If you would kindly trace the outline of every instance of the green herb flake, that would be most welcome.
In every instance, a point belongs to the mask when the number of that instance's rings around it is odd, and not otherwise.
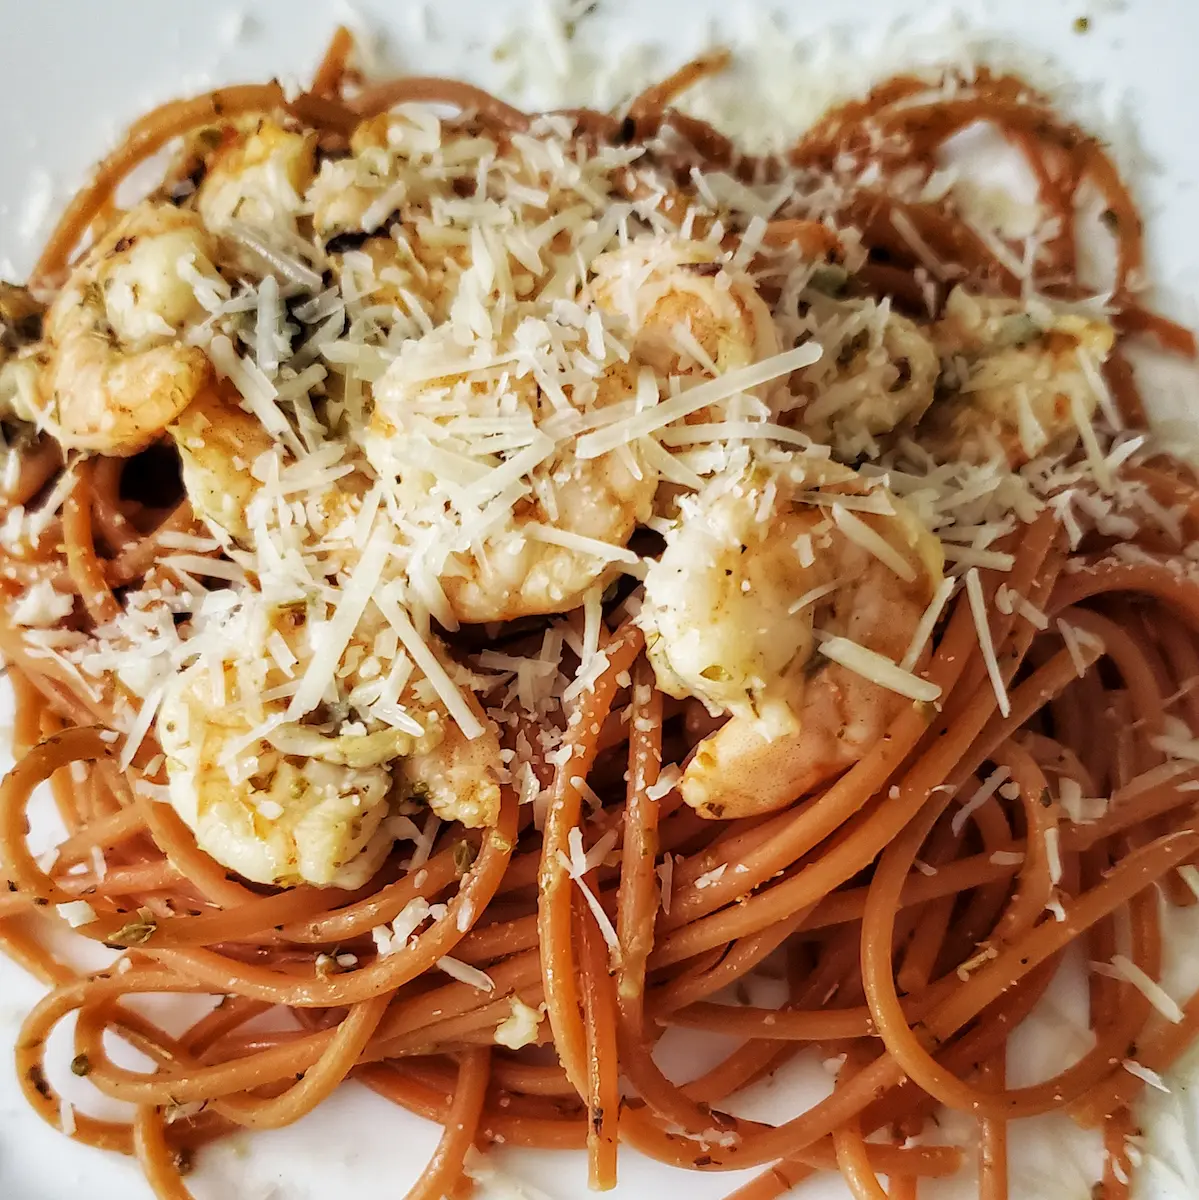
[[[137,913],[138,919],[130,922],[110,936],[107,940],[107,944],[122,947],[130,947],[145,944],[157,930],[157,921],[152,911],[147,908],[140,908]]]
[[[809,281],[809,287],[827,296],[835,298],[842,296],[846,293],[849,281],[849,274],[844,267],[836,264],[829,264],[824,266],[817,267],[813,272]]]

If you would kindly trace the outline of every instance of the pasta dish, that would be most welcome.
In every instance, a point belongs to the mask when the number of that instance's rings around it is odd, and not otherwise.
[[[165,105],[139,120],[66,208],[27,284],[0,291],[1,647],[16,700],[15,765],[0,790],[0,947],[47,986],[14,1048],[23,1095],[44,1120],[84,1143],[136,1157],[155,1196],[181,1200],[196,1154],[233,1131],[279,1128],[313,1110],[349,1077],[445,1129],[409,1200],[467,1196],[479,1157],[493,1144],[585,1151],[594,1189],[614,1186],[619,1145],[688,1170],[761,1169],[731,1197],[769,1200],[819,1172],[839,1172],[858,1200],[917,1196],[925,1181],[975,1169],[983,1200],[1008,1196],[1008,1122],[1055,1111],[1104,1134],[1103,1200],[1128,1196],[1137,1156],[1135,1105],[1192,1042],[1199,1002],[1162,988],[1162,908],[1198,897],[1199,493],[1193,473],[1148,427],[1130,350],[1195,357],[1192,333],[1147,308],[1140,214],[1105,148],[1020,78],[984,71],[901,75],[828,112],[783,156],[752,156],[674,102],[725,58],[700,58],[620,109],[525,113],[467,84],[436,78],[364,79],[340,30],[308,90],[245,84]],[[1006,1078],[1007,1042],[1078,947],[1086,961],[1091,1047],[1061,1074],[1021,1087]],[[738,1116],[737,1092],[805,1053],[830,1067],[829,1094],[777,1126]],[[1033,184],[1027,197],[982,184],[946,159],[957,138],[983,125],[1019,154]],[[671,1079],[652,1054],[670,1027],[729,1035],[736,1047],[696,1079]],[[75,1073],[133,1115],[104,1120],[65,1100],[44,1055],[48,1037],[72,1019]],[[29,849],[27,814],[47,783],[65,833],[49,853]],[[944,1106],[977,1121],[977,1157],[927,1136]],[[130,998],[191,997],[194,1023],[171,1035]],[[112,965],[86,972],[64,958],[62,932],[112,949]],[[161,164],[150,194],[129,200],[122,185],[151,159]],[[151,1070],[119,1065],[115,1038],[149,1058]]]

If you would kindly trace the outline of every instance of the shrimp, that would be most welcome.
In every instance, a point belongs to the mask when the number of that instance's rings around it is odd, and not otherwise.
[[[251,471],[256,458],[274,448],[274,439],[256,418],[242,410],[227,384],[204,389],[168,429],[180,456],[184,487],[194,512],[211,528],[219,540],[245,543],[250,533],[245,513],[261,485]]]
[[[332,705],[321,725],[287,721],[283,702],[261,699],[281,673],[263,665],[263,654],[215,664],[204,656],[169,680],[155,722],[165,758],[168,800],[195,834],[199,846],[223,865],[254,882],[286,886],[301,884],[357,888],[377,871],[398,835],[392,817],[400,803],[406,811],[423,802],[439,816],[472,827],[492,826],[498,818],[500,748],[494,727],[482,720],[483,732],[471,741],[450,718],[426,679],[404,659],[363,669],[378,629],[358,629],[357,668],[340,670],[338,680],[352,685],[339,710],[369,716],[371,701],[395,672],[405,679],[390,726],[377,719],[338,722]],[[303,667],[313,650],[304,644],[303,605],[270,606],[257,602],[240,611],[238,634],[253,646],[267,628],[282,637]]]
[[[780,348],[773,316],[748,275],[727,266],[718,247],[696,241],[652,239],[636,241],[623,249],[599,256],[594,262],[591,289],[596,304],[607,313],[623,317],[634,334],[634,353],[662,376],[686,374],[722,374],[775,355]]]
[[[817,654],[820,639],[838,635],[894,661],[902,660],[943,573],[940,543],[884,488],[869,489],[856,473],[826,459],[789,455],[771,462],[745,460],[710,480],[702,493],[684,502],[661,559],[649,568],[640,617],[659,687],[673,697],[696,697],[714,714],[732,718],[702,740],[682,773],[681,796],[704,817],[733,818],[771,811],[788,804],[848,768],[873,746],[908,699]],[[849,511],[837,505],[837,496],[869,497],[870,512]]]
[[[841,344],[838,354],[827,353],[821,362],[798,373],[792,388],[805,403],[796,423],[816,441],[832,445],[841,458],[851,459],[876,450],[875,438],[918,420],[932,403],[941,363],[930,339],[913,321],[871,301],[856,305],[827,301],[828,312],[820,312],[827,304],[814,298],[812,308],[823,323],[840,319]]]
[[[442,720],[442,740],[429,750],[413,752],[396,765],[399,776],[410,793],[423,799],[433,812],[445,820],[455,820],[469,828],[494,826],[498,820],[500,797],[497,769],[500,758],[500,746],[493,726],[485,721],[485,733],[469,740],[457,723]],[[478,718],[484,715],[471,694],[467,699]]]
[[[256,417],[242,409],[239,395],[226,380],[204,390],[167,430],[179,452],[184,489],[195,515],[202,519],[221,543],[250,547],[257,533],[266,531],[278,516],[274,501],[263,496],[263,478],[272,471],[286,472],[293,461]],[[306,549],[313,549],[319,540],[325,567],[331,571],[343,569],[361,552],[354,542],[354,525],[370,481],[359,471],[340,478],[337,487],[307,489],[297,502],[303,506],[303,521],[291,524]],[[255,517],[265,518],[261,530],[254,527]]]
[[[362,299],[378,310],[390,307],[420,331],[448,320],[460,279],[472,262],[471,223],[451,207],[462,202],[456,188],[475,188],[477,168],[495,158],[499,148],[490,138],[469,136],[443,126],[433,110],[411,104],[396,112],[369,118],[354,129],[349,157],[324,162],[306,197],[316,236],[348,296]]]
[[[157,720],[158,737],[165,753],[169,801],[196,836],[197,844],[217,861],[253,882],[290,886],[302,883],[349,888],[362,886],[380,866],[394,840],[384,825],[392,783],[390,772],[381,765],[350,767],[315,757],[300,759],[280,752],[263,739],[244,744],[254,727],[242,713],[214,702],[212,672],[203,660],[178,675],[164,694]]]
[[[179,453],[183,485],[192,509],[223,547],[251,551],[269,544],[274,569],[284,571],[302,589],[315,577],[331,578],[351,570],[361,554],[360,515],[371,481],[366,472],[352,468],[336,477],[336,486],[313,484],[310,465],[278,444],[256,417],[243,411],[232,388],[224,382],[202,393],[168,431]],[[283,496],[294,497],[287,503],[280,503]]]
[[[214,279],[214,242],[195,215],[168,205],[143,204],[132,210],[86,253],[45,315],[43,348],[44,366],[38,378],[39,421],[64,447],[127,457],[147,447],[182,412],[212,379],[212,369],[202,348],[185,344],[183,332],[206,317],[192,284],[180,276],[181,262]]]
[[[643,311],[632,314],[634,326],[653,308],[645,345],[650,346],[654,329],[669,338],[674,322],[687,321],[708,349],[698,352],[702,370],[715,360],[723,371],[772,351],[755,343],[772,335],[770,318],[746,275],[721,269],[720,248],[696,241],[646,240],[622,251],[594,258],[617,234],[613,193],[624,193],[629,183],[615,156],[578,150],[566,162],[544,130],[492,138],[471,127],[444,123],[426,106],[406,105],[398,112],[366,121],[353,133],[351,157],[325,162],[307,196],[316,235],[337,271],[351,270],[352,294],[365,286],[371,299],[411,314],[416,299],[434,326],[449,318],[460,289],[473,273],[482,291],[467,302],[494,306],[540,298],[546,288],[563,298],[587,286],[608,314],[618,314],[627,298],[606,288],[632,264],[642,291],[657,290]],[[715,277],[693,285],[680,277],[693,271]],[[735,349],[743,342],[751,348],[748,357]],[[658,354],[667,372],[671,355]]]
[[[1079,438],[1078,420],[1089,420],[1099,399],[1092,380],[1115,342],[1114,330],[1108,321],[1051,309],[1046,303],[1002,298],[978,298],[958,286],[947,299],[944,317],[934,329],[934,341],[947,366],[938,390],[942,394],[919,426],[920,443],[942,457],[981,461],[1000,453],[1014,470],[1040,454],[1067,452]]]
[[[395,213],[381,213],[379,222],[371,221],[372,229],[364,229],[364,219],[383,195],[397,183],[399,165],[391,145],[390,129],[395,129],[397,139],[403,141],[402,132],[408,123],[385,114],[364,121],[356,127],[350,138],[351,156],[324,160],[307,193],[306,204],[312,215],[314,231],[319,241],[326,245],[336,239],[343,238],[359,242],[384,225]],[[396,213],[400,208],[400,194],[396,192]],[[380,234],[381,240],[388,240],[385,234]]]
[[[287,726],[269,736],[274,747],[288,753],[360,770],[387,763],[402,797],[423,801],[438,817],[473,828],[494,826],[498,818],[500,798],[497,770],[500,752],[497,734],[471,693],[466,700],[484,732],[469,739],[430,692],[426,680],[417,679],[405,695],[404,709],[422,730],[417,734],[385,727],[372,733],[329,737],[304,726]]]
[[[410,159],[438,153],[442,145],[441,123],[433,113],[409,105],[405,112],[378,115],[359,123],[350,137],[350,157],[324,160],[307,196],[317,238],[324,243],[338,237],[364,236],[374,231],[364,228],[364,217],[389,190],[395,190],[395,211],[379,213],[380,220],[369,223],[377,229],[401,209],[401,203],[411,204],[410,188],[395,189],[403,173],[405,183],[420,187],[421,181],[404,170]]]
[[[631,403],[638,389],[638,364],[620,360],[590,338],[586,328],[561,325],[546,308],[543,318],[527,317],[496,346],[497,364],[450,373],[446,366],[464,358],[449,325],[408,346],[375,387],[375,408],[363,447],[381,477],[398,480],[398,501],[413,549],[409,580],[438,620],[474,623],[569,611],[578,605],[589,588],[606,585],[635,528],[650,516],[659,478],[635,444],[586,460],[573,454],[571,433],[604,408]],[[526,460],[527,470],[516,473],[513,465]]]
[[[196,208],[208,229],[216,233],[226,233],[240,223],[266,232],[282,224],[292,228],[302,207],[302,198],[314,176],[317,134],[288,131],[272,120],[265,119],[241,131],[230,129],[217,149],[207,159],[206,168],[195,197]]]

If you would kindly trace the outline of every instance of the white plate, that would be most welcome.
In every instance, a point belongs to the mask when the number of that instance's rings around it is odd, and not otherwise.
[[[526,7],[517,0],[443,0],[438,4],[362,3],[354,9],[319,0],[270,0],[229,8],[170,0],[124,0],[118,5],[82,0],[0,0],[0,71],[6,101],[0,106],[0,274],[20,278],[63,200],[122,125],[164,98],[225,82],[309,74],[335,22],[347,19],[386,33],[386,53],[400,65],[415,72],[457,74],[495,87],[513,74],[512,59],[497,63],[490,52]],[[1194,323],[1199,285],[1199,232],[1194,217],[1199,181],[1199,79],[1193,53],[1199,42],[1199,6],[1192,0],[982,0],[957,9],[963,26],[992,42],[1016,40],[1084,85],[1071,91],[1074,107],[1113,132],[1148,215],[1151,256],[1166,308]],[[364,1200],[400,1197],[435,1145],[439,1130],[351,1086],[292,1129],[234,1141],[205,1155],[192,1185],[201,1200],[311,1200],[352,1194]],[[7,1051],[0,1058],[0,1196],[5,1200],[129,1200],[150,1194],[131,1164],[68,1142],[23,1106]],[[711,0],[604,1],[578,28],[601,70],[635,60],[660,77],[709,41],[714,27],[725,37],[761,45],[762,7]],[[798,5],[790,26],[822,60],[837,45],[851,75],[887,45],[892,59],[901,44],[926,57],[946,39],[924,37],[951,15],[917,0],[842,0],[841,4]],[[1096,1161],[1093,1139],[1073,1137],[1064,1121],[1018,1123],[1013,1129],[1013,1200],[1086,1200]],[[1181,1083],[1170,1097],[1155,1097],[1148,1120],[1154,1157],[1142,1194],[1156,1200],[1199,1196],[1199,1108]],[[624,1152],[617,1197],[634,1200],[681,1186],[694,1200],[721,1197],[749,1175],[682,1175]],[[497,1165],[557,1200],[586,1194],[583,1155],[496,1152]],[[784,1120],[830,1085],[818,1064],[808,1063],[763,1087],[739,1109],[760,1119]],[[1085,1048],[1051,1012],[1038,1028],[1021,1033],[1011,1070],[1035,1064],[1039,1076]],[[0,1045],[7,1046],[40,988],[5,960],[0,960]],[[697,1073],[727,1048],[712,1040],[670,1038],[667,1067],[683,1076]],[[1184,417],[1196,394],[1192,376],[1179,376],[1166,412]],[[1123,148],[1130,114],[1153,171],[1138,168]],[[1178,960],[1167,979],[1184,996],[1199,983],[1195,965]],[[1065,984],[1054,989],[1046,1010],[1068,1011],[1078,996]],[[802,1188],[805,1197],[846,1196],[836,1180]],[[1187,913],[1177,944],[1199,945],[1199,921]],[[974,1194],[969,1181],[921,1192],[929,1197]],[[776,35],[772,62],[777,73],[789,59]],[[1075,33],[1074,20],[1089,16],[1089,32]],[[653,55],[634,53],[645,42],[658,43]],[[833,13],[841,33],[827,39]],[[524,19],[549,25],[544,13]],[[492,1186],[489,1195],[519,1195]]]

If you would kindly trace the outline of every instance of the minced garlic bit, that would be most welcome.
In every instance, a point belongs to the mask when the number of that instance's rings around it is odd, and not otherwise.
[[[537,1042],[539,1028],[545,1012],[545,1005],[535,1008],[526,1004],[514,995],[510,1000],[512,1012],[497,1026],[494,1036],[495,1042],[512,1050],[517,1050]]]

